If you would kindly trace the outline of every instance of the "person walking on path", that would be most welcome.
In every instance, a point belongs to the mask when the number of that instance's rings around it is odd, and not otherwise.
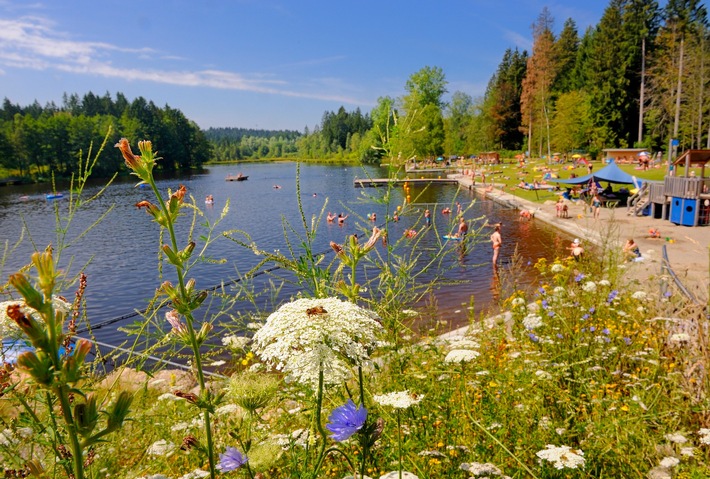
[[[502,241],[501,230],[500,224],[496,224],[494,231],[490,238],[492,243],[493,253],[492,261],[494,270],[497,270],[497,265],[499,256],[499,252],[502,245]]]
[[[594,219],[599,219],[600,215],[601,207],[601,200],[598,194],[595,194],[592,200],[593,216]]]

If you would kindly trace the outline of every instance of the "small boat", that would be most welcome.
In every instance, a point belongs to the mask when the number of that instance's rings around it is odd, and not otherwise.
[[[46,194],[45,196],[47,200],[63,198],[63,194],[58,192],[59,193],[54,193]]]
[[[231,174],[226,177],[226,181],[244,181],[248,179],[248,176],[241,173],[237,174],[239,175],[231,175]]]

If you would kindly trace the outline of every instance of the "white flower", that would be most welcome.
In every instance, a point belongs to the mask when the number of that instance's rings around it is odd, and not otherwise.
[[[562,469],[566,468],[575,469],[579,466],[583,467],[585,463],[585,459],[583,457],[584,453],[580,450],[573,449],[568,446],[561,446],[547,445],[545,449],[538,452],[536,454],[541,460],[545,460],[552,463],[556,469]]]
[[[610,281],[605,279],[603,279],[598,282],[598,285],[602,286],[607,287],[611,285]]]
[[[314,388],[318,386],[320,373],[322,372],[324,385],[328,386],[340,383],[350,375],[350,365],[363,363],[369,360],[368,348],[374,347],[377,339],[376,335],[383,329],[375,314],[352,303],[333,298],[312,299],[302,298],[286,304],[270,315],[265,324],[253,337],[254,345],[253,349],[267,364],[286,373],[287,377]]]
[[[554,429],[556,430],[554,431],[560,436],[564,435],[566,432],[566,428],[560,428],[562,427]]]
[[[525,304],[525,299],[523,298],[517,297],[513,299],[511,304],[515,307],[521,306]]]
[[[698,431],[698,435],[700,435],[700,440],[701,444],[703,444],[710,445],[710,429],[706,428],[702,428]]]
[[[552,379],[552,375],[549,372],[541,370],[537,370],[535,373],[535,376],[540,379],[545,380],[547,380]]]
[[[40,321],[41,319],[36,310],[26,305],[23,300],[9,300],[0,302],[0,339],[7,337],[17,338],[20,333],[20,329],[15,322],[7,316],[7,307],[14,305],[19,305],[22,313],[33,316],[34,319]],[[52,301],[54,308],[57,313],[68,314],[71,310],[71,304],[57,297],[53,297]]]
[[[591,281],[587,281],[582,287],[582,289],[586,292],[595,292],[597,288],[597,286],[595,282]]]
[[[233,335],[229,335],[222,338],[221,342],[225,346],[229,348],[238,350],[242,350],[250,343],[250,339],[246,337]]]
[[[178,432],[176,431],[181,431],[189,429],[191,426],[191,424],[186,422],[179,422],[171,427],[171,431]]]
[[[553,289],[553,293],[555,296],[559,296],[565,293],[567,289],[561,286],[557,286]]]
[[[401,476],[400,475],[400,471],[392,471],[380,476],[380,479],[398,479],[401,477],[401,479],[418,479],[418,476],[410,472],[406,471],[401,471]]]
[[[667,468],[671,468],[679,464],[680,460],[674,457],[664,457],[660,462],[660,466]]]
[[[476,351],[467,349],[455,349],[448,353],[444,360],[447,363],[454,363],[469,362],[473,360],[478,357],[480,353]]]
[[[146,454],[150,456],[166,456],[170,454],[175,450],[176,446],[171,442],[166,441],[161,439],[155,442],[146,450]]]
[[[462,463],[459,467],[460,469],[468,472],[474,476],[490,476],[494,475],[498,476],[502,475],[501,470],[494,465],[490,463],[480,463],[475,462],[471,463]]]
[[[666,467],[659,466],[650,470],[647,475],[647,479],[672,479],[672,476],[670,472]]]
[[[695,452],[693,447],[683,447],[680,449],[680,453],[682,456],[689,457],[694,457],[694,452]]]
[[[688,440],[686,437],[679,433],[671,433],[673,434],[668,434],[664,435],[664,438],[670,442],[680,444],[686,443]]]
[[[630,296],[634,299],[641,300],[645,300],[647,296],[647,293],[644,291],[636,291]]]
[[[223,360],[217,360],[219,361],[215,361],[209,364],[209,366],[216,367],[222,366],[223,365],[227,363]]]
[[[209,477],[211,472],[203,470],[199,469],[195,469],[195,470],[180,477],[179,479],[199,479],[207,477]]]
[[[402,311],[402,313],[403,315],[409,317],[414,317],[420,314],[416,311],[410,309],[406,309]]]
[[[530,331],[543,325],[542,319],[539,315],[529,314],[523,319],[523,326]]]
[[[540,307],[536,302],[532,302],[527,305],[527,310],[531,313],[535,313],[539,311]]]
[[[403,409],[409,408],[411,406],[419,403],[425,397],[422,395],[416,395],[410,394],[408,390],[388,393],[387,394],[377,395],[373,396],[373,400],[377,403],[383,406],[389,406],[394,408]]]
[[[215,415],[219,416],[222,415],[232,414],[237,412],[238,408],[238,406],[234,404],[227,404],[225,405],[220,407],[215,410]]]
[[[565,268],[564,267],[562,264],[556,263],[551,266],[550,271],[553,273],[559,273],[563,272]]]
[[[669,341],[672,343],[682,343],[687,342],[690,340],[690,336],[686,333],[677,333],[670,336]]]

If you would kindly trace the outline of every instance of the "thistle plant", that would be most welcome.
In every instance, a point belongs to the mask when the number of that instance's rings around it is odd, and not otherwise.
[[[161,250],[168,262],[174,266],[177,278],[176,286],[167,281],[162,284],[159,291],[172,305],[173,310],[169,311],[166,317],[178,339],[191,349],[200,392],[198,396],[188,393],[179,394],[200,410],[204,418],[206,449],[211,479],[216,477],[216,469],[211,419],[211,414],[221,398],[209,390],[206,384],[201,353],[201,348],[212,328],[210,322],[204,322],[198,330],[194,311],[199,308],[207,297],[207,292],[198,290],[194,279],[186,279],[189,263],[196,246],[195,242],[189,241],[182,249],[178,244],[175,227],[184,204],[186,189],[182,184],[177,191],[171,192],[168,199],[164,201],[158,188],[153,173],[158,158],[154,152],[150,141],[140,141],[138,145],[141,155],[133,155],[128,139],[122,138],[116,145],[120,150],[130,171],[142,181],[138,184],[148,184],[157,199],[157,205],[146,200],[139,202],[136,206],[145,209],[158,225],[168,233],[169,244],[163,244]]]

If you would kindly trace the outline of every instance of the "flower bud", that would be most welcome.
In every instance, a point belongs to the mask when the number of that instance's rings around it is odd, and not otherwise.
[[[93,394],[89,394],[85,403],[77,403],[74,407],[74,417],[76,424],[78,433],[85,438],[91,435],[98,422],[99,416],[96,400],[96,396]]]
[[[35,352],[27,352],[20,354],[17,360],[17,364],[18,368],[26,372],[39,384],[48,387],[52,385],[54,377],[53,375],[51,358],[45,353],[39,350]]]
[[[119,428],[123,423],[129,413],[129,409],[133,399],[133,397],[128,391],[122,391],[116,399],[108,411],[107,424],[106,429],[109,431],[113,431]]]

